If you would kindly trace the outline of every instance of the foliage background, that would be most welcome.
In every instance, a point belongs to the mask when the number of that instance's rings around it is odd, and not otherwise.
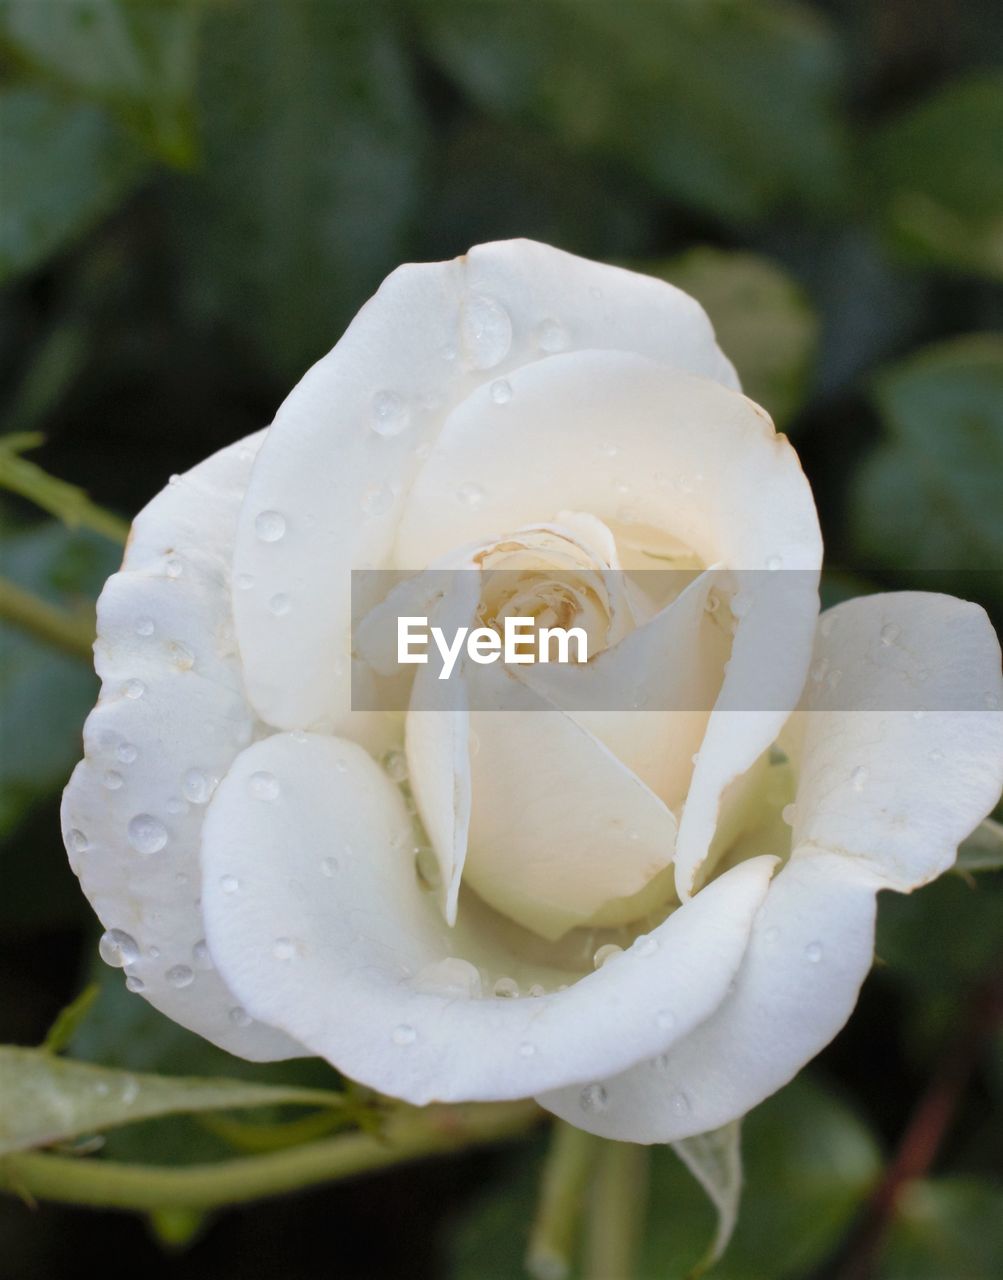
[[[175,473],[262,424],[388,271],[403,259],[450,257],[478,241],[521,234],[665,275],[703,299],[750,390],[793,435],[820,504],[834,593],[921,581],[1003,608],[1003,23],[994,0],[832,0],[816,4],[741,0],[176,0],[5,0],[0,6],[0,333],[0,432],[44,432],[33,459],[128,518]],[[1003,1037],[978,993],[999,969],[1003,927],[1003,873],[952,877],[910,897],[882,900],[878,965],[848,1028],[801,1079],[747,1122],[748,1191],[736,1241],[714,1275],[741,1280],[839,1277],[854,1249],[854,1221],[924,1095],[962,1046],[965,1065],[944,1141],[887,1226],[877,1271],[882,1280],[973,1280],[1003,1271]],[[101,1214],[0,1198],[0,1273],[27,1279],[80,1276],[96,1264],[167,1277],[516,1277],[539,1169],[534,1141],[200,1220]],[[84,664],[2,623],[0,810],[0,1041],[36,1045],[59,1009],[95,974],[102,994],[71,1046],[75,1057],[138,1069],[331,1083],[322,1067],[255,1068],[233,1061],[160,1018],[95,961],[96,925],[64,861],[56,808],[96,686]],[[24,501],[3,495],[3,574],[83,617],[117,551],[97,533],[69,532]],[[642,1274],[678,1277],[700,1256],[713,1222],[696,1186],[668,1152],[656,1155]],[[108,1152],[160,1163],[211,1158],[226,1142],[192,1118],[135,1125],[108,1137]]]

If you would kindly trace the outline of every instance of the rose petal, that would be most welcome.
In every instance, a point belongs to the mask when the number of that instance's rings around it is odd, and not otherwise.
[[[598,347],[631,351],[737,386],[733,370],[715,346],[710,323],[696,301],[661,281],[584,260],[531,241],[513,241],[479,246],[452,262],[404,266],[390,275],[332,352],[312,368],[281,406],[252,479],[241,520],[234,569],[254,582],[236,601],[237,628],[250,698],[264,719],[283,728],[304,727],[326,717],[339,726],[349,704],[349,569],[382,566],[391,549],[404,498],[421,463],[420,451],[436,440],[446,415],[477,387],[500,411],[510,373],[529,362],[546,362],[556,350]],[[278,615],[272,607],[277,597],[289,606]],[[408,558],[407,568],[428,563]]]
[[[249,747],[234,764],[211,803],[203,836],[204,902],[212,954],[250,1013],[283,1029],[356,1080],[411,1102],[516,1098],[616,1071],[698,1024],[718,1005],[742,957],[753,914],[762,900],[774,860],[767,858],[743,864],[718,880],[635,947],[562,991],[532,999],[471,998],[428,990],[421,973],[441,974],[444,960],[487,960],[479,928],[465,933],[463,911],[455,930],[445,928],[434,900],[422,890],[414,870],[408,817],[397,789],[369,757],[352,743],[311,735],[277,735]],[[256,798],[253,779],[263,773],[276,780],[274,799]]]
[[[783,1085],[837,1033],[851,1013],[872,960],[876,889],[880,887],[875,877],[852,861],[830,853],[799,850],[774,880],[755,920],[752,936],[734,988],[713,1015],[687,1037],[621,1075],[601,1080],[604,1108],[583,1109],[580,1089],[563,1089],[537,1097],[542,1106],[579,1127],[605,1137],[643,1143],[670,1142],[712,1129],[738,1118]],[[684,910],[698,904],[715,881],[692,898]]]
[[[906,891],[930,880],[953,864],[959,844],[995,806],[1003,786],[1003,709],[999,643],[985,612],[978,606],[945,595],[905,592],[864,597],[841,604],[822,615],[812,672],[796,727],[800,738],[793,764],[800,770],[793,835],[795,846],[810,844],[859,859],[891,887]]]
[[[206,951],[200,904],[199,838],[205,803],[239,751],[250,741],[257,724],[243,694],[231,618],[228,561],[239,506],[260,435],[223,450],[173,482],[136,517],[122,570],[109,579],[98,603],[95,663],[103,682],[101,699],[84,726],[85,754],[63,795],[62,822],[71,864],[105,928],[122,931],[134,944],[119,949],[132,983],[158,1010],[230,1051],[257,1061],[294,1056],[303,1050],[274,1029],[249,1022]]]

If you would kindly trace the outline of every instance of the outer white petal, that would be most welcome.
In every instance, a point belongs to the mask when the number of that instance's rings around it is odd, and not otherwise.
[[[564,1089],[543,1094],[538,1100],[549,1110],[588,1131],[620,1140],[648,1143],[675,1141],[734,1121],[783,1085],[837,1033],[852,1011],[872,959],[877,880],[870,872],[837,855],[808,850],[796,853],[773,882],[755,920],[752,937],[732,992],[705,1023],[660,1055],[602,1083],[606,1102],[602,1110],[583,1110],[580,1089]],[[685,909],[699,903],[706,889],[695,895]]]
[[[978,606],[945,595],[912,592],[868,596],[843,603],[823,615],[803,713],[797,717],[801,743],[795,762],[799,772],[793,844],[810,844],[858,859],[893,889],[909,890],[932,879],[953,864],[959,844],[995,806],[1003,786],[1003,694],[999,643],[985,612]]]
[[[251,700],[265,720],[285,728],[310,725],[325,717],[338,724],[348,705],[349,569],[381,566],[389,554],[406,495],[421,464],[421,450],[434,442],[448,413],[474,390],[564,349],[602,348],[630,351],[737,387],[734,371],[716,347],[709,321],[695,300],[660,281],[585,260],[527,240],[481,245],[452,262],[404,266],[392,274],[358,315],[334,350],[310,370],[280,408],[253,477],[242,515],[234,571],[254,584],[236,600],[236,619]],[[284,596],[289,609],[276,616],[271,602]],[[375,419],[381,429],[400,432],[380,435],[370,429]],[[406,556],[410,569],[428,563]]]
[[[232,761],[255,733],[255,719],[244,697],[231,620],[228,560],[237,514],[260,435],[227,448],[172,483],[136,517],[122,570],[109,579],[98,603],[96,665],[103,682],[101,698],[84,727],[85,754],[63,795],[62,823],[70,861],[104,926],[129,934],[141,951],[128,970],[152,1004],[176,1021],[240,1056],[264,1061],[304,1052],[282,1033],[247,1020],[205,951],[200,899],[199,841],[205,801]]]
[[[236,761],[211,802],[203,836],[204,902],[210,943],[222,971],[251,1013],[282,1028],[353,1078],[407,1101],[516,1098],[619,1070],[660,1046],[703,1021],[723,997],[745,949],[752,917],[763,898],[774,860],[761,858],[741,865],[715,882],[653,932],[648,940],[562,991],[534,999],[467,998],[423,990],[421,974],[449,957],[478,957],[478,937],[463,932],[464,911],[454,931],[444,925],[435,902],[417,884],[410,847],[410,823],[398,791],[364,751],[348,742],[311,735],[278,735],[249,747]],[[279,787],[274,799],[260,799],[255,774],[269,774]]]

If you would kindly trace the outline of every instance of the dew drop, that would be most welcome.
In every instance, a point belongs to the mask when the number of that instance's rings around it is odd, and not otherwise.
[[[495,299],[485,295],[472,295],[464,301],[460,323],[460,337],[465,359],[474,368],[484,370],[493,368],[505,358],[511,348],[512,338],[512,323],[509,314],[503,305]]]
[[[669,1107],[672,1114],[678,1117],[683,1117],[689,1114],[692,1110],[691,1103],[687,1095],[682,1092],[676,1092],[669,1098]]]
[[[252,1020],[246,1010],[239,1006],[234,1006],[228,1010],[228,1019],[234,1026],[242,1028],[249,1026]]]
[[[140,956],[139,947],[131,935],[119,929],[111,929],[102,934],[98,946],[100,958],[111,967],[120,968],[136,963]]]
[[[648,935],[641,935],[635,939],[632,948],[633,952],[642,958],[649,958],[657,953],[659,946],[657,939]]]
[[[257,799],[270,802],[276,800],[280,793],[280,786],[276,778],[271,773],[264,771],[259,771],[252,774],[249,780],[249,788],[252,795]]]
[[[784,823],[793,827],[796,817],[796,805],[793,803],[788,803],[782,808],[781,816]]]
[[[611,959],[619,955],[623,954],[623,948],[615,944],[605,944],[597,949],[593,957],[594,968],[598,970]]]
[[[258,514],[255,520],[255,531],[258,537],[262,542],[273,543],[280,541],[286,533],[286,521],[284,516],[279,512],[272,510],[264,510]]]
[[[340,773],[348,773],[348,763],[343,759],[340,758],[335,761],[335,770]]]
[[[145,988],[145,984],[142,979],[135,975],[126,976],[125,985],[128,991],[135,993],[141,993]]]
[[[296,947],[294,943],[291,939],[283,937],[275,940],[272,949],[272,953],[275,958],[281,961],[289,961],[293,959],[296,953]]]
[[[393,437],[402,433],[409,427],[411,420],[411,411],[406,401],[394,391],[378,391],[373,398],[372,406],[371,427],[375,434],[384,437]]]
[[[881,628],[880,637],[881,646],[889,647],[894,644],[900,633],[899,627],[894,624],[889,623]]]
[[[104,773],[102,781],[106,789],[113,791],[121,788],[123,784],[123,779],[120,773],[113,770],[109,770]]]
[[[441,883],[441,872],[437,856],[434,849],[426,844],[417,848],[415,852],[415,868],[418,879],[426,889],[434,889],[439,887]]]
[[[662,1030],[671,1030],[676,1024],[676,1016],[671,1010],[663,1009],[657,1012],[655,1016],[656,1026]]]
[[[424,966],[415,977],[415,985],[418,990],[451,998],[476,998],[481,996],[481,978],[478,969],[468,961],[459,957],[449,957]]]
[[[538,327],[536,337],[539,348],[550,355],[567,350],[570,344],[570,339],[567,332],[560,323],[553,319],[546,319]]]
[[[154,634],[155,626],[153,619],[147,616],[142,616],[136,619],[134,628],[137,635],[144,637],[148,637]]]
[[[69,850],[74,853],[83,853],[89,846],[89,840],[83,832],[75,828],[73,828],[67,831],[66,838],[66,843]]]
[[[324,876],[328,878],[334,877],[338,871],[339,865],[337,858],[332,856],[323,859],[321,863],[321,871]]]
[[[195,974],[190,966],[179,964],[168,969],[165,974],[165,979],[171,987],[178,990],[187,988],[194,982]]]
[[[217,779],[211,777],[197,767],[186,771],[182,781],[182,788],[185,798],[191,803],[199,805],[208,803],[217,785]]]
[[[538,983],[535,983],[530,986],[528,993],[530,997],[539,998],[545,995],[546,991],[543,985]]]
[[[214,966],[206,941],[203,938],[194,944],[192,951],[192,956],[196,966],[202,969],[212,969]]]
[[[239,590],[244,591],[250,590],[254,586],[255,580],[254,576],[249,573],[242,573],[236,576],[236,585]]]
[[[132,818],[128,824],[127,833],[129,842],[136,851],[144,855],[154,854],[164,848],[168,839],[168,833],[163,823],[154,816],[147,814],[139,814]]]
[[[361,500],[361,508],[366,515],[375,516],[386,513],[390,508],[393,502],[393,494],[387,485],[373,485],[364,491]]]
[[[456,490],[456,498],[464,505],[470,508],[475,509],[481,505],[485,496],[483,488],[478,483],[467,481]]]
[[[130,679],[123,684],[122,691],[125,697],[131,700],[137,700],[145,694],[146,688],[145,684],[141,681],[137,679]]]
[[[493,993],[496,997],[503,998],[514,998],[519,996],[519,986],[516,980],[507,976],[502,976],[493,984]]]
[[[220,878],[220,887],[225,894],[231,895],[237,893],[240,887],[240,882],[234,875],[225,875]]]
[[[772,572],[778,571],[782,568],[783,562],[782,557],[775,555],[768,558],[766,565],[767,569]]]
[[[608,1095],[606,1089],[600,1084],[594,1083],[584,1087],[579,1096],[579,1103],[581,1110],[587,1114],[600,1114],[608,1108]]]
[[[186,671],[192,669],[195,659],[191,650],[181,642],[173,641],[168,646],[168,652],[172,663],[179,671]]]
[[[508,380],[504,379],[498,379],[491,384],[490,391],[491,398],[494,403],[498,405],[503,405],[507,404],[511,401],[513,394],[512,386]]]
[[[183,571],[183,566],[181,560],[175,556],[171,556],[165,562],[165,571],[167,576],[172,579],[176,579],[180,577]]]
[[[823,946],[817,941],[813,941],[806,946],[804,952],[806,958],[811,964],[816,964],[821,961],[823,954]]]
[[[136,760],[138,753],[137,748],[132,744],[128,742],[122,742],[116,749],[115,754],[117,759],[120,763],[129,764]]]
[[[854,791],[858,792],[862,792],[866,784],[868,777],[868,771],[866,767],[859,766],[853,770],[851,777],[851,781]]]
[[[393,1029],[391,1034],[391,1038],[394,1044],[401,1047],[405,1047],[413,1044],[417,1038],[417,1034],[414,1028],[407,1024],[400,1024]]]
[[[407,758],[403,750],[393,749],[386,753],[383,761],[385,770],[393,781],[397,783],[403,783],[408,778],[408,767]]]
[[[526,1041],[520,1043],[518,1051],[520,1056],[524,1058],[531,1058],[537,1053],[536,1046],[530,1042]]]
[[[289,596],[284,593],[276,593],[269,601],[268,608],[272,615],[276,617],[282,617],[288,614],[291,609],[291,602]]]

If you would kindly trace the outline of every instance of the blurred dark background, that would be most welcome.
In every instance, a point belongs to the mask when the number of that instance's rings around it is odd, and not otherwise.
[[[835,594],[919,583],[981,600],[999,623],[1003,594],[1003,20],[997,0],[827,0],[397,0],[4,0],[0,5],[0,432],[45,435],[27,456],[125,518],[206,453],[268,423],[286,393],[399,261],[450,257],[483,240],[523,235],[664,276],[704,302],[748,389],[794,438],[818,499]],[[959,1280],[1003,1274],[1003,1039],[980,998],[998,970],[1003,936],[1003,874],[994,872],[882,901],[879,964],[847,1029],[803,1079],[749,1119],[746,1211],[733,1248],[713,1275],[740,1280],[834,1277],[852,1244],[860,1208],[927,1090],[962,1053],[945,1139],[885,1233],[882,1280]],[[202,1220],[101,1214],[0,1199],[0,1277],[80,1277],[96,1265],[157,1277],[517,1277],[539,1157],[532,1145],[449,1161]],[[64,861],[56,808],[96,686],[85,665],[0,622],[0,1041],[33,1045],[94,970],[95,923]],[[106,971],[99,1004],[72,1046],[78,1056],[139,1069],[322,1079],[327,1068],[249,1068],[166,1024]],[[86,608],[120,553],[98,534],[68,530],[9,492],[0,507],[4,576],[66,608]],[[711,1213],[668,1152],[656,1157],[644,1275],[682,1277],[711,1232]],[[135,1126],[108,1139],[115,1155],[152,1161],[212,1158],[220,1143],[193,1119]],[[0,438],[0,483],[21,449]]]

